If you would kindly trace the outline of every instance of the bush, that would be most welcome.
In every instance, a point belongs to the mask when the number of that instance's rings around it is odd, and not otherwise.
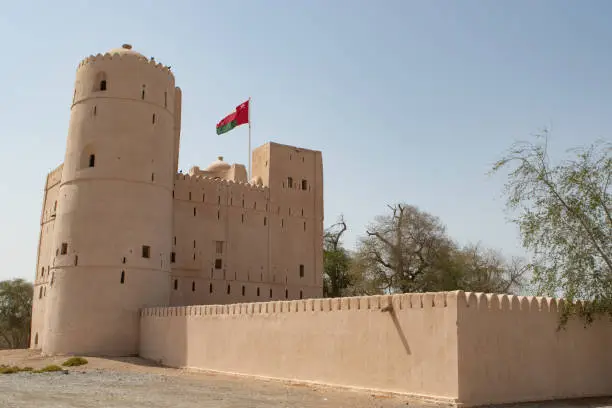
[[[82,357],[72,357],[65,361],[62,365],[63,366],[68,367],[79,366],[87,364],[88,362],[89,361]]]
[[[60,366],[54,365],[49,365],[41,369],[33,371],[34,373],[38,373],[55,372],[64,371]]]
[[[30,367],[26,367],[22,368],[17,366],[14,366],[0,365],[0,374],[12,374],[20,372],[30,372],[34,370]]]

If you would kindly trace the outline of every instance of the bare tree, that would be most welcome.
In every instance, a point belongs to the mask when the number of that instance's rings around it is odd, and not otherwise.
[[[344,291],[352,284],[354,278],[350,273],[350,266],[351,262],[349,254],[342,245],[342,236],[347,230],[347,225],[342,214],[336,223],[326,229],[324,235],[324,296],[329,297],[337,297],[342,296]]]

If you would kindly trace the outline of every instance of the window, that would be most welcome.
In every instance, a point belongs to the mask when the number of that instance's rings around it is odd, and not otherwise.
[[[304,216],[304,210],[302,207],[301,212],[301,216]]]
[[[281,218],[281,227],[284,227],[284,218]]]
[[[299,275],[301,278],[304,277],[305,271],[304,265],[302,264],[300,264],[299,267]]]
[[[167,92],[164,92],[164,107],[167,107]]]
[[[256,293],[259,298],[260,295],[260,289],[261,288],[257,287]]]
[[[195,292],[195,281],[192,281],[192,292]]]
[[[193,199],[192,198],[192,194],[193,193],[189,192],[189,200]]]
[[[308,188],[308,184],[307,180],[304,180],[304,178],[301,182],[301,186],[302,190],[307,190]]]
[[[74,266],[78,266],[78,255],[75,255]]]
[[[151,181],[154,182],[155,180],[155,173],[152,173],[151,176]]]
[[[215,269],[222,269],[222,259],[218,258],[215,261]]]
[[[245,205],[245,201],[243,198],[242,203],[242,204],[243,209]]]
[[[304,220],[303,225],[303,230],[306,231],[306,223]]]
[[[301,289],[299,293],[299,298],[302,299],[303,299],[303,292]]]
[[[106,91],[107,89],[107,82],[104,78],[104,80],[101,80],[99,84],[99,90],[102,91]]]
[[[68,244],[66,243],[62,243],[61,246],[60,254],[63,255],[67,254],[68,246]]]
[[[218,201],[217,199],[219,205],[220,203],[220,196],[218,196]]]
[[[218,209],[217,214],[217,218],[219,221],[220,217],[220,212]]]
[[[95,165],[95,155],[93,154],[92,153],[89,157],[89,167],[94,167]]]
[[[270,288],[269,293],[269,298],[272,298],[273,296],[272,288]]]
[[[285,289],[285,298],[288,299],[288,289]]]
[[[193,215],[196,216],[197,212],[196,207],[194,207],[193,210]]]
[[[288,177],[287,180],[287,187],[289,188],[293,188],[293,181],[292,177]]]
[[[227,290],[227,294],[230,294],[231,292],[231,287],[228,283]]]
[[[43,292],[43,288],[41,285],[39,292],[39,299],[42,298]]]
[[[97,106],[94,106],[93,111],[93,116],[96,116],[97,114]]]
[[[176,278],[174,281],[174,290],[178,290],[178,281]]]
[[[213,285],[211,282],[209,285],[209,293],[213,293]]]
[[[150,246],[144,245],[142,247],[142,257],[145,258],[150,258]]]
[[[172,193],[172,197],[175,198],[175,192],[173,189]]]
[[[196,256],[195,251],[193,254],[193,259],[195,262]]]
[[[35,334],[35,339],[34,341],[35,345],[38,345],[38,333]]]
[[[177,241],[176,236],[175,237],[174,235],[173,240],[174,245],[176,245]]]
[[[202,202],[205,202],[205,193],[203,193],[202,196]]]
[[[175,263],[176,261],[176,254],[175,252],[171,252],[171,263]]]
[[[216,253],[218,254],[222,254],[223,252],[223,241],[216,241],[215,243],[216,249]]]
[[[244,214],[242,214],[241,217],[241,222],[244,223]]]
[[[57,209],[57,201],[55,201],[54,204],[53,210],[56,211]]]
[[[156,122],[156,114],[153,114],[152,117],[152,124],[155,124]]]
[[[196,246],[196,240],[193,240],[193,247],[195,250]]]
[[[242,289],[242,296],[245,296],[245,287],[243,284]]]
[[[141,99],[144,100],[145,98],[145,89],[142,89],[141,94]]]
[[[125,271],[122,271],[121,274],[120,279],[120,283],[123,284],[125,283]]]
[[[263,223],[264,226],[268,225],[267,224],[267,217],[264,216]]]

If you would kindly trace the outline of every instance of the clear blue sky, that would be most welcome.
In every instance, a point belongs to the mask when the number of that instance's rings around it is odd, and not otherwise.
[[[485,175],[491,165],[513,141],[527,138],[543,127],[553,125],[553,150],[557,155],[567,148],[609,137],[612,129],[612,23],[612,1],[539,0],[489,1],[389,1],[327,0],[289,1],[121,1],[6,1],[0,12],[0,31],[3,58],[0,67],[0,135],[3,144],[0,150],[0,260],[0,279],[34,276],[43,184],[47,172],[63,161],[74,75],[78,62],[84,57],[131,42],[136,50],[171,66],[184,93],[180,168],[207,164],[221,154],[229,161],[247,163],[247,129],[238,129],[222,137],[215,136],[215,123],[250,95],[253,99],[253,146],[271,141],[323,150],[326,226],[344,212],[350,227],[347,244],[351,248],[371,218],[386,211],[386,204],[404,200],[442,218],[451,236],[461,243],[479,242],[510,254],[522,254],[516,228],[507,222],[501,195],[504,178]]]

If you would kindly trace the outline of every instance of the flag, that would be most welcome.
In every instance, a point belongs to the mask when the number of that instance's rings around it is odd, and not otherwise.
[[[238,126],[249,123],[249,101],[246,101],[236,107],[235,111],[230,114],[220,121],[216,126],[216,133],[219,135],[223,134],[229,131]]]

